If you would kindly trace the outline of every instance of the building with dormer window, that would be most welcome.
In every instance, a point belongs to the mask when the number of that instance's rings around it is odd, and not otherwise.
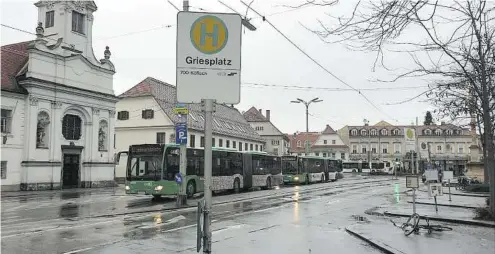
[[[243,115],[246,120],[257,133],[263,138],[264,138],[266,143],[265,148],[265,152],[272,154],[281,156],[288,154],[289,146],[289,138],[274,125],[271,121],[271,110],[266,110],[264,116],[261,109],[256,109],[255,107],[251,107],[248,111],[244,112]]]
[[[92,42],[93,13],[98,9],[94,1],[40,1],[34,4],[38,9],[38,24],[33,24],[36,34],[35,40],[1,46],[1,133],[2,137],[1,150],[1,191],[16,190],[41,190],[77,187],[100,187],[114,185],[113,141],[115,107],[117,100],[113,90],[113,78],[115,68],[110,59],[111,54],[109,48],[101,49],[102,59],[98,60],[93,53]]]
[[[147,77],[139,83],[119,96],[119,101],[117,105],[116,128],[116,151],[127,151],[130,145],[139,144],[160,144],[175,143],[175,124],[181,121],[173,111],[177,105],[176,94],[176,86],[172,85],[151,77]],[[217,147],[235,149],[239,151],[265,151],[265,141],[250,125],[236,108],[230,105],[216,104],[216,110],[213,114],[213,121],[212,125],[213,131],[212,146]],[[187,118],[188,128],[188,147],[205,147],[204,132],[204,114],[201,109],[201,104],[185,104],[189,111]],[[123,155],[120,159],[119,165],[116,166],[116,177],[118,182],[124,181],[126,173],[125,167],[127,157]]]
[[[400,162],[405,170],[411,173],[413,168],[411,152],[406,150],[404,132],[404,128],[412,128],[416,130],[417,144],[416,149],[419,160],[419,170],[426,168],[425,163],[429,160],[439,168],[443,170],[450,170],[454,171],[454,175],[458,175],[465,170],[469,160],[470,148],[472,140],[469,130],[450,124],[441,123],[440,125],[423,125],[419,126],[409,125],[391,125],[383,120],[375,125],[351,126],[346,126],[338,131],[344,142],[349,146],[350,152],[349,159],[353,161],[394,161]]]

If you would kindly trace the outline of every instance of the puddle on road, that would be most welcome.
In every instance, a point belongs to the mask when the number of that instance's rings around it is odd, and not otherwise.
[[[62,200],[73,199],[80,198],[81,197],[81,193],[77,192],[62,192],[60,196],[61,201]]]
[[[79,205],[78,205],[74,203],[68,203],[63,205],[62,205],[59,210],[59,216],[62,218],[68,219],[78,217],[80,208]]]

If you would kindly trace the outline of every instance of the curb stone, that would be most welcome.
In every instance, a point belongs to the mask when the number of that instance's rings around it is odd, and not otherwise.
[[[469,206],[459,205],[443,204],[437,204],[437,206],[453,207],[458,208],[475,209],[480,207]],[[420,202],[415,202],[416,204],[425,205],[435,205],[434,203]],[[407,202],[412,204],[414,202],[410,201],[407,201]]]
[[[441,221],[446,222],[459,224],[470,225],[488,227],[495,228],[495,223],[490,223],[479,221],[471,220],[473,221],[463,220],[453,219],[436,217],[422,216],[419,217],[422,219],[428,218],[429,220],[436,221]],[[388,216],[399,217],[410,217],[411,215],[393,213],[386,211],[385,210],[384,215]]]
[[[392,248],[392,247],[385,244],[377,240],[374,240],[358,233],[354,231],[348,227],[346,227],[345,230],[350,234],[366,242],[372,246],[385,253],[390,254],[396,254],[403,253],[403,252]]]

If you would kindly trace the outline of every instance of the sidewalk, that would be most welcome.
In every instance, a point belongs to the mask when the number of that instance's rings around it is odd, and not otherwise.
[[[486,206],[486,197],[480,196],[469,196],[451,195],[451,201],[449,201],[449,196],[448,192],[445,192],[445,187],[443,196],[437,196],[437,202],[438,206],[446,206],[468,208],[472,208],[472,209]],[[416,191],[416,203],[418,204],[431,205],[435,206],[435,201],[433,197],[429,197],[428,193],[424,191]],[[412,203],[412,192],[408,192],[407,194],[409,198],[408,202]]]
[[[452,196],[459,196],[478,197],[489,197],[489,193],[468,192],[458,189],[457,190],[453,184],[450,188],[450,193],[451,191]],[[428,189],[427,185],[423,184],[425,183],[420,183],[420,187],[418,191],[421,192],[427,193]],[[443,191],[444,195],[448,195],[449,191],[449,190],[448,186],[443,186]],[[412,189],[408,189],[410,190],[407,190],[408,193],[412,193]]]
[[[434,198],[430,199],[426,193],[416,192],[417,196],[416,211],[420,216],[426,216],[432,220],[471,225],[487,227],[495,227],[495,222],[491,221],[475,220],[475,208],[484,207],[485,197],[471,197],[453,196],[450,202],[448,195],[445,195],[437,197],[438,213],[435,209],[435,203]],[[409,192],[405,195],[397,196],[394,204],[382,206],[375,209],[370,209],[366,214],[402,217],[410,217],[413,213],[412,193]]]
[[[495,248],[495,234],[492,228],[481,228],[443,223],[432,223],[430,220],[430,224],[438,224],[452,227],[454,231],[435,232],[430,235],[425,231],[421,230],[418,235],[412,234],[406,237],[400,228],[394,226],[388,219],[373,219],[369,223],[352,225],[346,228],[347,232],[365,241],[386,253],[416,254],[433,253],[444,253],[455,254],[474,253],[472,254],[492,253]],[[403,219],[393,219],[396,223],[400,224],[406,221],[404,217]],[[424,224],[424,220],[419,223]]]

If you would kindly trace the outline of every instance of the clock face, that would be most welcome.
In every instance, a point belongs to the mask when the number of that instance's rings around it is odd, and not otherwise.
[[[426,149],[426,144],[424,143],[422,143],[421,146],[422,149]]]

